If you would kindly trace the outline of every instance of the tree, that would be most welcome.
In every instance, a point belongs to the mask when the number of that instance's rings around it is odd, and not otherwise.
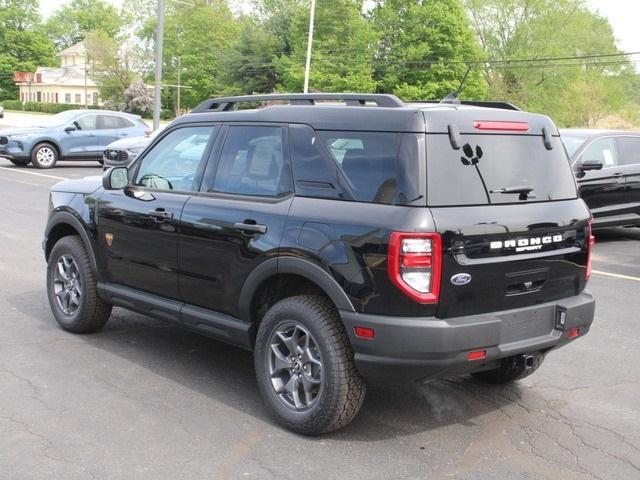
[[[52,44],[43,32],[41,21],[38,11],[38,2],[34,0],[0,0],[0,98],[16,98],[18,89],[13,81],[13,71],[27,71],[32,72],[39,66],[55,65],[56,61]]]
[[[115,38],[123,25],[122,20],[116,8],[102,0],[73,0],[52,14],[46,23],[46,30],[59,51],[83,40],[88,32],[99,31],[111,38]]]
[[[228,55],[222,63],[226,76],[225,80],[229,86],[227,90],[231,93],[243,94],[264,93],[273,92],[277,87],[279,81],[273,59],[284,54],[285,42],[263,25],[259,24],[254,18],[246,17],[241,20],[241,29],[237,39],[233,44]]]
[[[206,98],[233,92],[225,80],[223,61],[228,55],[240,28],[225,0],[190,0],[193,5],[186,5],[182,3],[168,3],[165,24],[163,59],[163,83],[176,86],[178,74],[178,57],[181,70],[181,85],[188,87],[181,92],[182,108],[191,108]],[[173,108],[176,97],[176,88],[166,86],[163,90],[163,105],[167,108]],[[155,19],[150,19],[141,32],[143,38],[149,40],[155,37]]]
[[[123,102],[125,90],[130,86],[136,77],[128,59],[123,53],[118,42],[102,31],[87,33],[86,38],[86,45],[89,63],[89,74],[96,83],[100,91],[101,99],[110,101],[117,106]]]
[[[336,92],[352,91],[361,92],[372,92],[375,88],[373,77],[373,59],[375,40],[375,33],[369,22],[362,15],[363,4],[362,0],[332,0],[316,2],[312,63],[310,78],[310,89],[315,91]],[[296,9],[291,20],[290,41],[291,53],[278,58],[275,63],[284,89],[290,91],[302,91],[303,87],[310,9],[306,1],[303,7]]]
[[[559,61],[517,61],[530,58],[579,57],[619,53],[611,26],[606,19],[588,10],[581,0],[467,0],[467,6],[474,26],[487,58],[495,61],[486,65],[486,76],[489,86],[489,96],[512,101],[527,109],[547,113],[561,126],[593,126],[597,120],[608,113],[616,111],[625,103],[622,80],[629,77],[629,68],[618,62],[625,57],[567,59]]]
[[[379,46],[376,58],[376,76],[379,91],[393,93],[409,100],[438,99],[457,89],[468,67],[464,60],[478,60],[482,55],[460,0],[379,0],[372,13],[373,20],[379,35]],[[469,98],[484,98],[485,86],[481,69],[471,69],[460,95]]]
[[[122,105],[121,103],[119,110],[143,116],[152,114],[153,110],[153,97],[148,88],[141,82],[131,84],[124,92]]]

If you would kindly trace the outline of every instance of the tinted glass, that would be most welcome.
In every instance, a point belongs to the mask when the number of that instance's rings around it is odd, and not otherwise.
[[[547,150],[541,136],[523,135],[462,135],[464,147],[458,151],[452,148],[448,135],[432,134],[427,136],[427,184],[428,204],[433,206],[517,203],[577,198],[576,189],[573,175],[559,137],[551,137],[552,150]],[[500,193],[498,190],[524,186],[533,190],[524,196],[519,193]]]
[[[228,131],[214,182],[213,191],[227,193],[254,196],[274,197],[291,192],[291,173],[285,158],[283,148],[283,132],[281,127],[255,126],[231,126]]]
[[[640,164],[640,137],[618,137],[617,140],[621,163],[624,165],[631,165]]]
[[[591,161],[597,161],[603,163],[604,168],[613,167],[620,164],[616,143],[614,138],[608,137],[610,138],[603,138],[595,141],[589,145],[581,155],[580,157],[580,161],[588,160]]]
[[[568,153],[569,157],[572,157],[577,150],[584,144],[587,139],[587,137],[575,135],[566,135],[562,134],[561,139]]]
[[[108,115],[99,115],[98,118],[98,129],[116,129],[121,128],[122,123],[121,122],[121,118],[116,116]]]
[[[97,115],[89,115],[81,118],[75,121],[74,124],[78,130],[96,130],[96,125]]]
[[[375,132],[323,131],[316,133],[308,126],[291,126],[292,160],[296,191],[297,195],[324,198],[331,198],[376,203],[405,205],[419,200],[419,171],[420,159],[424,159],[424,135]]]
[[[199,186],[199,179],[203,163],[205,161],[204,154],[208,143],[217,127],[185,127],[172,131],[153,147],[142,160],[136,175],[135,185],[165,190],[195,191]]]

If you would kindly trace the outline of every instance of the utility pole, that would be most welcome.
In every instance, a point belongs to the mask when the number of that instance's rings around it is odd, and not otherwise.
[[[84,108],[87,109],[88,107],[88,102],[87,98],[88,86],[88,48],[86,40],[86,32],[85,35],[84,46],[85,50],[84,81]]]
[[[181,89],[181,57],[178,57],[178,64],[177,85],[177,109],[176,113],[178,117],[180,115],[180,111]]]
[[[163,50],[164,20],[165,6],[165,0],[157,0],[157,19],[155,45],[155,79],[154,100],[153,123],[153,131],[159,128],[161,108],[161,90]]]
[[[307,50],[305,71],[304,84],[304,88],[303,92],[308,93],[310,71],[313,36],[314,27],[315,5],[315,0],[311,0],[311,8],[310,15],[309,30]]]

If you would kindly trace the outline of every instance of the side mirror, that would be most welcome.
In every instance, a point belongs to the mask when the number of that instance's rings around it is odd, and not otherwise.
[[[108,170],[103,176],[103,187],[107,190],[119,190],[123,189],[127,186],[129,182],[128,175],[128,169],[125,167],[115,167]]]
[[[63,130],[67,133],[69,133],[77,130],[75,126],[68,126]]]
[[[598,160],[584,160],[579,163],[578,167],[579,171],[586,172],[584,171],[597,170],[601,170],[604,166],[602,162]]]

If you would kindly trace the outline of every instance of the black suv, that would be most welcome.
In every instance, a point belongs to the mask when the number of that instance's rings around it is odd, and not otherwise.
[[[571,163],[576,174],[580,196],[591,210],[593,217],[593,228],[616,226],[640,227],[640,132],[632,132],[608,130],[564,129],[561,133],[561,138],[569,154]]]
[[[591,236],[589,211],[576,194],[576,185],[557,130],[549,118],[498,104],[493,108],[456,103],[408,105],[390,95],[326,94],[220,98],[208,100],[167,127],[129,168],[113,168],[100,180],[65,181],[52,188],[49,220],[44,237],[48,295],[54,316],[64,329],[74,332],[93,332],[105,324],[114,305],[153,316],[254,351],[257,382],[268,409],[288,428],[308,435],[341,428],[353,419],[365,398],[365,381],[403,382],[468,373],[495,384],[514,381],[537,370],[546,353],[587,333],[594,317],[594,299],[584,288],[589,276]],[[268,102],[265,108],[237,109],[246,102]]]

